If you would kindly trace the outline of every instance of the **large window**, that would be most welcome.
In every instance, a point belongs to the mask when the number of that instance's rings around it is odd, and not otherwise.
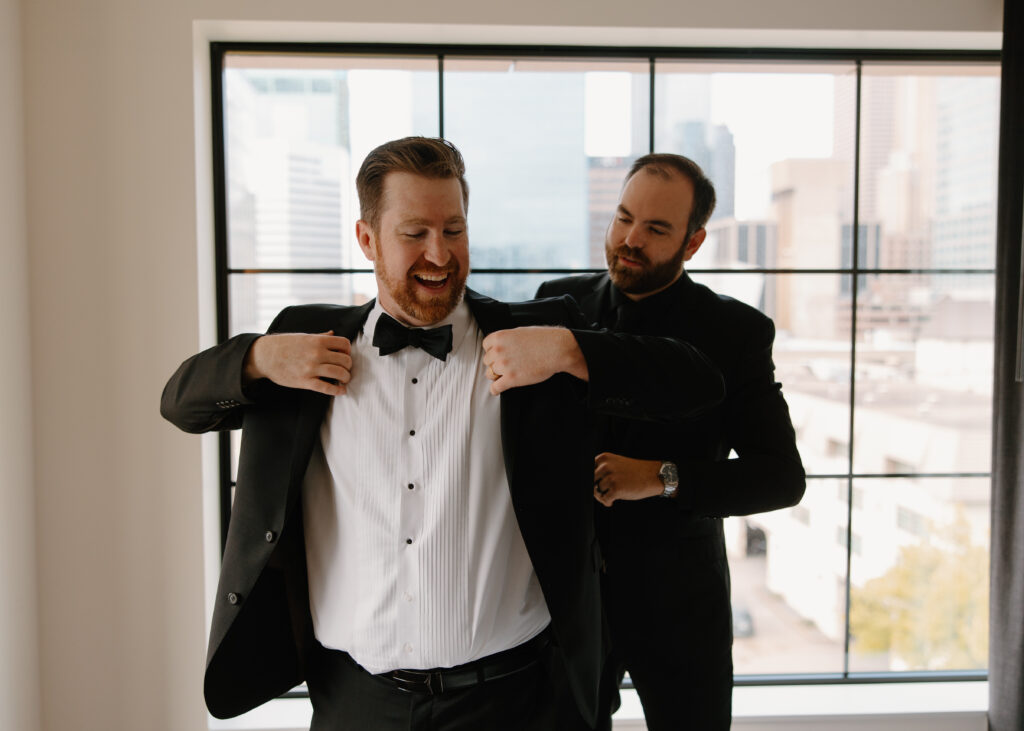
[[[998,64],[995,54],[689,51],[677,49],[273,47],[248,44],[214,44],[215,148],[222,153],[217,178],[220,337],[264,329],[283,306],[305,302],[360,303],[376,295],[372,271],[354,243],[355,174],[364,155],[380,142],[409,134],[444,135],[464,151],[470,186],[471,287],[504,300],[526,299],[548,277],[604,269],[604,237],[625,171],[634,158],[652,150],[678,152],[699,161],[715,183],[719,200],[705,245],[687,268],[695,279],[764,311],[777,323],[775,359],[808,473],[807,497],[794,509],[728,520],[738,683],[985,677],[987,657],[988,541]],[[225,437],[222,450],[225,507],[229,506],[237,444]]]

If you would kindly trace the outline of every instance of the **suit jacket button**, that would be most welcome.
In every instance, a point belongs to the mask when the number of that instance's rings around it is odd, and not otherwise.
[[[232,605],[237,605],[240,601],[240,596],[232,591],[227,594],[227,601]]]
[[[275,535],[273,531],[268,530],[265,534],[265,539],[267,543],[272,543],[275,539]]]

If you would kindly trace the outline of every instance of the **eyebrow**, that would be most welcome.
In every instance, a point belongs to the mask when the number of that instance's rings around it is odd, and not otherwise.
[[[670,230],[675,229],[672,223],[666,220],[656,219],[649,219],[643,222],[650,225],[654,225],[666,228]],[[630,218],[635,218],[631,212],[621,204],[617,207],[619,212]]]
[[[399,221],[399,225],[429,225],[433,222],[424,218],[407,218]],[[459,224],[463,224],[466,222],[466,218],[462,216],[454,216],[444,220],[444,225]]]

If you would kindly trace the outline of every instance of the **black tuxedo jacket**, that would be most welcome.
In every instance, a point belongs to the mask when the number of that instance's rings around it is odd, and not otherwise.
[[[634,338],[595,332],[569,298],[509,305],[467,291],[467,303],[484,333],[525,325],[563,325],[571,327],[588,363],[589,385],[561,373],[542,383],[501,394],[501,430],[505,464],[514,510],[552,618],[551,634],[566,664],[569,683],[583,717],[594,722],[602,654],[598,570],[600,559],[592,519],[593,452],[589,445],[591,411],[645,419],[683,419],[721,400],[722,378],[704,356],[684,343],[658,338]],[[235,716],[277,696],[304,680],[306,659],[313,641],[302,529],[301,485],[330,397],[261,381],[243,389],[241,377],[245,355],[258,334],[234,337],[183,362],[162,392],[161,413],[187,432],[243,428],[237,483],[212,622],[204,692],[210,713],[218,717]],[[357,307],[315,305],[287,308],[274,320],[269,332],[326,332],[355,339],[373,303]]]

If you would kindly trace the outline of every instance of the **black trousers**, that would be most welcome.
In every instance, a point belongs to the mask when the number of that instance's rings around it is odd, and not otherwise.
[[[728,567],[724,557],[691,550],[681,550],[665,571],[652,570],[651,561],[607,562],[607,571],[602,577],[602,594],[610,638],[610,650],[602,673],[600,707],[599,731],[611,730],[610,714],[619,707],[618,686],[627,670],[643,707],[648,731],[727,731],[731,726],[731,705],[733,681],[731,616]]]
[[[537,663],[513,675],[434,695],[400,689],[389,680],[369,673],[351,659],[347,653],[317,647],[306,679],[314,711],[310,731],[540,731],[589,731],[591,727],[583,722],[567,684],[563,661],[557,648],[547,645]]]

